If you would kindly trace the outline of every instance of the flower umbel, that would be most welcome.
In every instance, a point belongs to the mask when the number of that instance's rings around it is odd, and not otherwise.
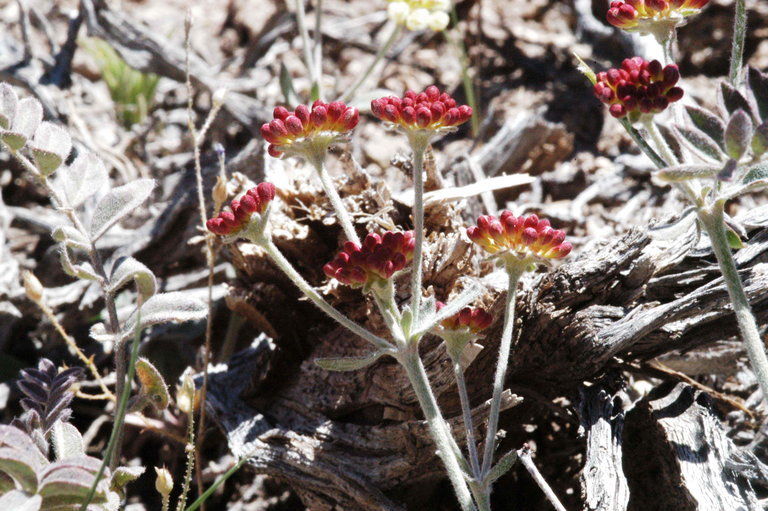
[[[470,333],[477,334],[489,327],[493,321],[493,316],[481,308],[475,308],[465,307],[456,314],[442,321],[440,324],[445,330],[454,331],[467,329]],[[445,307],[445,303],[437,301],[436,306],[438,311]]]
[[[648,33],[659,33],[659,26],[663,24],[662,30],[682,25],[686,22],[687,17],[698,14],[703,7],[707,4],[710,0],[616,0],[611,2],[607,15],[607,21],[617,27],[629,31],[636,31]]]
[[[490,215],[478,217],[477,226],[468,227],[467,232],[468,237],[475,243],[491,254],[501,253],[514,255],[522,259],[532,258],[539,261],[546,259],[557,259],[565,257],[572,250],[572,245],[565,241],[565,232],[551,228],[549,220],[540,219],[535,215],[516,217],[509,211],[504,210],[498,219]]]
[[[301,104],[292,112],[283,107],[275,108],[273,114],[274,118],[271,122],[263,124],[261,128],[261,134],[269,144],[268,153],[274,157],[280,157],[283,153],[310,158],[324,153],[331,144],[341,139],[359,123],[359,111],[355,108],[347,106],[345,103],[336,101],[327,104],[317,99],[310,108]]]
[[[275,188],[273,184],[265,182],[249,190],[239,199],[235,199],[231,201],[229,210],[222,211],[215,217],[210,219],[206,222],[206,226],[210,232],[218,235],[229,236],[237,234],[247,227],[254,213],[256,213],[261,216],[265,213],[269,204],[275,198]]]
[[[385,281],[392,277],[394,273],[401,270],[412,260],[415,242],[413,232],[403,232],[389,231],[381,235],[369,233],[363,241],[362,246],[352,242],[345,242],[343,251],[338,254],[335,259],[324,266],[324,271],[327,276],[352,287],[368,286]]]
[[[459,125],[469,120],[472,115],[472,108],[466,105],[460,105],[447,93],[442,92],[434,85],[426,88],[424,92],[418,94],[413,91],[407,91],[402,99],[394,96],[376,99],[371,102],[371,111],[377,118],[398,126],[407,132],[420,130],[433,132],[450,131]]]
[[[388,13],[388,17],[396,23],[401,25],[405,25],[409,30],[423,30],[427,28],[436,31],[441,31],[445,29],[449,22],[448,12],[451,6],[450,0],[389,0]]]
[[[681,77],[677,65],[671,64],[663,67],[659,61],[655,60],[649,62],[639,57],[634,57],[623,61],[620,68],[601,72],[596,75],[597,80],[593,89],[596,97],[609,106],[609,110],[612,116],[618,118],[629,116],[631,121],[636,121],[640,114],[656,114],[666,109],[669,104],[683,98],[683,90],[675,85]]]

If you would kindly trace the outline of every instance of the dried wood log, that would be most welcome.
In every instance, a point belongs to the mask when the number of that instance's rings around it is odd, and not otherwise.
[[[682,511],[709,510],[739,510],[750,511],[762,509],[745,477],[730,467],[732,458],[739,455],[739,451],[725,434],[707,395],[683,383],[661,385],[627,414],[624,441],[625,459],[624,464],[631,491],[628,510],[673,509]]]

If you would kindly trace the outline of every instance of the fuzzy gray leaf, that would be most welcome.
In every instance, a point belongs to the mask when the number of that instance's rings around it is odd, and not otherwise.
[[[34,158],[38,168],[43,175],[47,176],[53,173],[67,158],[72,148],[72,143],[71,138],[68,132],[62,128],[50,122],[43,122],[37,129],[30,145],[30,149]]]
[[[748,84],[758,110],[758,114],[763,122],[768,121],[768,75],[762,73],[755,68],[749,66],[747,80]]]
[[[746,98],[734,87],[729,82],[721,82],[721,98],[724,109],[728,116],[732,115],[739,109],[743,110],[751,116],[749,117],[754,117],[754,114],[750,105]]]
[[[66,199],[71,207],[78,207],[87,199],[102,188],[108,181],[108,176],[106,168],[102,160],[92,153],[81,153],[70,166],[60,171],[61,175],[60,180]]]
[[[501,457],[495,466],[490,471],[488,475],[488,481],[492,482],[498,479],[510,470],[518,460],[519,457],[517,451],[513,450]]]
[[[32,458],[32,466],[36,472],[43,466],[49,462],[37,448],[33,440],[23,431],[13,426],[4,425],[0,425],[0,447],[7,447],[14,448],[29,454]]]
[[[66,467],[60,467],[48,473],[43,477],[38,494],[44,498],[44,507],[62,506],[72,504],[81,504],[87,497],[94,479],[94,473],[79,467],[70,466]],[[105,484],[99,484],[100,488],[96,493],[92,502],[98,504],[106,501]]]
[[[12,87],[5,83],[0,83],[0,130],[9,129],[16,114],[18,106],[18,97]]]
[[[726,153],[732,158],[737,161],[742,157],[749,147],[751,143],[753,131],[753,127],[752,122],[749,116],[744,110],[738,109],[734,113],[730,118],[725,132]]]
[[[708,178],[714,177],[720,171],[720,167],[709,165],[679,165],[662,169],[656,172],[656,176],[660,179],[667,182],[680,182],[693,179]]]
[[[18,490],[13,490],[1,496],[0,497],[0,509],[11,511],[38,511],[41,509],[42,501],[42,497],[38,495],[30,495]]]
[[[17,448],[9,447],[0,447],[0,470],[12,478],[21,486],[23,490],[29,493],[36,493],[38,485],[37,472],[42,465],[38,462],[36,454],[40,454],[38,448],[33,446],[30,451],[23,451]]]
[[[67,422],[57,421],[53,428],[51,438],[56,456],[56,460],[63,460],[67,458],[82,456],[85,454],[85,448],[82,436],[75,426]]]
[[[131,281],[135,281],[138,292],[145,302],[157,292],[157,282],[153,273],[143,264],[132,257],[124,257],[117,260],[113,267],[107,291],[113,295],[120,289]]]
[[[768,179],[768,161],[764,161],[749,167],[742,181],[743,184],[748,184],[754,181]]]
[[[52,238],[56,241],[64,244],[69,247],[87,250],[90,248],[90,243],[86,236],[82,234],[79,230],[71,226],[65,226],[56,227],[51,234]]]
[[[121,219],[129,214],[146,200],[154,187],[154,179],[140,179],[113,189],[98,202],[91,220],[90,233],[92,241],[97,240],[112,226]]]
[[[121,488],[134,481],[140,477],[145,472],[145,467],[141,466],[133,466],[131,467],[120,467],[116,468],[112,477],[110,484],[111,487],[116,487]]]
[[[686,111],[694,126],[705,134],[724,149],[724,135],[726,126],[720,118],[711,112],[702,108],[696,106],[686,105]]]
[[[758,158],[768,151],[768,121],[764,122],[756,128],[752,139],[751,146],[754,155]]]
[[[721,161],[723,154],[715,141],[703,132],[697,129],[693,129],[678,125],[674,127],[680,136],[682,141],[692,149],[701,155],[715,161]]]
[[[30,98],[26,98],[18,102],[16,113],[9,130],[0,133],[0,139],[12,150],[17,151],[24,147],[29,139],[35,132],[42,120],[43,115],[42,106],[36,99]]]
[[[359,357],[329,358],[319,358],[315,360],[315,364],[325,370],[342,372],[349,371],[355,371],[366,367],[374,363],[379,358],[386,353],[382,349],[367,356]]]

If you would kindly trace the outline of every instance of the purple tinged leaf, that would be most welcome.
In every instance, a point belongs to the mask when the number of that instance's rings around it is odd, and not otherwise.
[[[696,106],[686,105],[686,111],[694,126],[710,138],[722,148],[724,149],[724,137],[726,125],[718,116],[707,110]]]
[[[749,66],[748,71],[747,82],[755,102],[760,118],[764,123],[768,121],[768,75],[761,72],[755,68]]]
[[[124,217],[130,214],[148,198],[155,184],[153,179],[140,179],[113,189],[100,200],[96,207],[91,220],[90,233],[92,241],[98,240],[107,230]]]
[[[730,116],[740,109],[748,113],[751,118],[754,118],[754,114],[748,101],[737,89],[727,82],[723,81],[721,84],[721,96],[722,104],[727,115]]]
[[[701,155],[719,163],[723,158],[723,153],[715,142],[708,136],[699,130],[677,125],[674,128],[680,136],[682,141],[689,147]]]
[[[756,128],[752,139],[751,146],[754,155],[758,158],[768,151],[768,120]]]
[[[29,379],[27,380],[19,380],[17,383],[17,387],[27,396],[32,400],[36,402],[46,402],[48,395],[48,390],[34,380]]]
[[[737,162],[733,159],[729,159],[717,175],[717,179],[720,181],[729,182],[733,180],[733,177],[737,167]]]
[[[725,133],[726,154],[737,161],[742,157],[749,147],[751,143],[753,131],[753,127],[752,122],[749,116],[744,110],[737,109],[730,118]]]

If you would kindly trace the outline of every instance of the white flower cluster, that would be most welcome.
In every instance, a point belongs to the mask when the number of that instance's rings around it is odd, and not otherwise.
[[[451,0],[389,0],[388,13],[388,17],[398,24],[405,25],[408,30],[423,30],[428,28],[435,31],[441,31],[445,29],[449,22],[449,17],[448,12],[451,7]]]

